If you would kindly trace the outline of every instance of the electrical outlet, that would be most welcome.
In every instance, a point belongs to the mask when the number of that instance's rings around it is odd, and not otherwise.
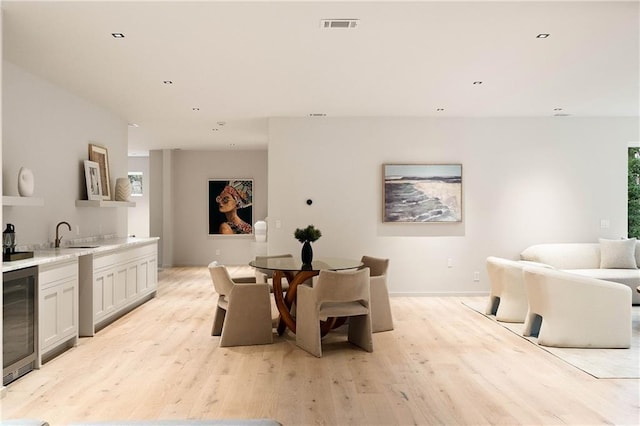
[[[478,272],[474,272],[473,275],[473,281],[475,282],[479,282],[480,280],[480,273]]]
[[[80,234],[80,229],[79,225],[76,225],[76,235],[79,236]]]
[[[216,249],[215,251],[215,255],[217,255],[217,256],[221,254],[221,250],[220,249]]]
[[[453,263],[452,258],[448,258],[447,262],[447,266],[448,268],[452,268],[453,267]]]
[[[601,229],[608,229],[610,227],[610,223],[609,219],[601,219],[600,224]]]

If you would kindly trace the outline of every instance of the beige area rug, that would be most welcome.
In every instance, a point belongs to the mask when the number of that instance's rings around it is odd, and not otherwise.
[[[537,345],[537,338],[521,336],[524,324],[520,323],[508,323],[496,321],[495,315],[485,315],[485,309],[488,298],[482,299],[463,301],[463,304],[519,336],[529,341],[537,347],[550,353],[579,369],[597,378],[603,379],[608,378],[625,379],[623,378],[635,379],[640,378],[640,306],[632,306],[632,334],[631,349],[595,349],[559,348]]]

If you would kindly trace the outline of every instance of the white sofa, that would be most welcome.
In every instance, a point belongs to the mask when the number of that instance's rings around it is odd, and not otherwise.
[[[601,239],[599,243],[553,243],[533,245],[524,250],[520,255],[521,260],[545,264],[557,269],[589,277],[624,284],[632,289],[632,305],[640,304],[640,293],[636,290],[640,283],[640,270],[636,268],[640,265],[640,243],[634,239],[624,240],[609,240]]]

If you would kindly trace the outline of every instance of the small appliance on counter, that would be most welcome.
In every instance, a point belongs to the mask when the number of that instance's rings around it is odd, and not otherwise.
[[[5,230],[3,232],[3,261],[12,261],[31,258],[35,255],[32,251],[18,252],[15,249],[16,245],[15,240],[15,228],[13,224],[8,223]]]

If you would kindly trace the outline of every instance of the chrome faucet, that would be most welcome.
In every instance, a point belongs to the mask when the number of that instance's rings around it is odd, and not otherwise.
[[[65,225],[68,227],[69,231],[71,231],[71,227],[69,223],[65,221],[61,221],[63,222],[59,222],[56,226],[56,233],[55,244],[55,248],[59,248],[60,246],[60,242],[62,238],[63,237],[59,236],[59,227],[64,224]]]

